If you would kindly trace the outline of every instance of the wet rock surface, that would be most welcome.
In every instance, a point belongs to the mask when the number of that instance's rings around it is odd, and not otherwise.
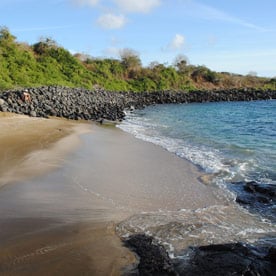
[[[242,275],[246,276],[255,275],[269,276],[275,275],[276,267],[276,248],[269,246],[257,246],[239,243],[223,244],[195,247],[191,247],[183,252],[183,255],[171,260],[168,256],[163,246],[159,245],[154,239],[143,234],[139,234],[130,237],[124,244],[134,251],[139,256],[140,260],[137,270],[126,275],[176,275],[195,276],[193,275],[210,276]]]
[[[276,186],[272,184],[260,184],[254,181],[249,182],[232,182],[229,188],[233,190],[237,193],[236,202],[252,211],[261,213],[265,217],[275,222],[276,212]]]
[[[128,275],[170,275],[177,275],[174,269],[172,262],[169,257],[164,247],[160,245],[156,244],[153,238],[142,234],[132,235],[128,240],[125,241],[125,245],[134,251],[138,255],[140,260],[137,269]]]
[[[188,260],[176,263],[175,268],[179,275],[194,276],[194,275],[209,276],[218,275],[216,276],[225,275],[236,275],[253,276],[258,275],[269,276],[275,275],[276,268],[275,247],[265,248],[257,247],[250,245],[239,243],[234,243],[232,244],[209,245],[190,249],[190,256]]]
[[[177,103],[210,102],[227,101],[244,101],[257,100],[276,99],[276,91],[269,90],[265,91],[254,89],[238,89],[214,91],[196,91],[190,92],[178,91],[180,92],[172,91],[146,92],[141,93],[127,92],[112,92],[101,89],[88,90],[80,88],[73,88],[53,86],[45,86],[37,88],[30,88],[26,90],[17,90],[2,92],[0,95],[0,111],[7,112],[11,112],[29,115],[35,117],[44,117],[53,116],[62,117],[70,119],[99,120],[104,119],[113,121],[122,120],[125,115],[124,110],[128,110],[139,109],[152,104]]]

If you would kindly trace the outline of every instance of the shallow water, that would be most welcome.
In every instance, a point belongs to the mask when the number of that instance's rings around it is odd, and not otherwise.
[[[155,237],[160,243],[164,245],[172,257],[178,256],[182,250],[186,249],[190,246],[195,246],[224,243],[239,242],[256,243],[263,239],[265,240],[269,237],[275,237],[276,226],[267,221],[261,220],[255,216],[242,210],[237,206],[229,204],[228,206],[222,205],[214,205],[209,207],[196,209],[186,209],[168,212],[164,211],[138,214],[118,224],[117,228],[117,232],[123,239],[133,234],[142,233]],[[274,243],[276,241],[270,241]]]
[[[238,181],[239,180],[253,180],[266,183],[276,183],[276,138],[276,100],[269,101],[237,102],[171,105],[160,105],[148,107],[146,109],[136,111],[128,115],[126,120],[120,126],[120,128],[135,135],[138,138],[155,143],[180,156],[189,160],[200,167],[207,172],[214,173],[219,173],[226,179]]]
[[[78,224],[92,224],[118,222],[117,233],[122,237],[139,232],[154,235],[166,246],[172,256],[176,256],[187,246],[240,240],[252,242],[264,237],[275,237],[276,230],[275,225],[255,215],[250,214],[235,203],[232,194],[211,184],[205,185],[197,179],[202,176],[199,170],[190,162],[151,143],[146,143],[113,127],[101,128],[93,125],[90,132],[82,135],[78,149],[63,156],[61,166],[50,166],[56,164],[56,158],[46,159],[52,170],[46,174],[37,178],[25,178],[4,186],[0,189],[0,242],[7,242],[6,249],[8,253],[4,252],[2,258],[8,258],[8,263],[18,260],[29,259],[26,265],[30,270],[40,256],[33,253],[46,252],[49,262],[55,262],[57,256],[67,256],[63,254],[69,251],[71,257],[67,260],[74,264],[75,269],[91,264],[91,259],[105,266],[101,261],[104,254],[106,259],[115,257],[102,250],[102,242],[91,242],[90,246],[86,246],[86,238],[94,237],[94,232],[80,231]],[[65,230],[58,230],[58,237],[53,239],[51,229],[61,225],[66,227],[75,224],[77,229],[68,228],[65,243],[77,234],[76,245],[69,247],[60,241]],[[64,268],[70,267],[66,262],[66,258],[60,257]],[[38,269],[49,268],[48,264],[44,264]],[[19,269],[20,264],[13,265],[13,269]],[[79,252],[86,257],[79,259]],[[106,239],[102,235],[100,241]],[[66,142],[63,146],[70,147]],[[35,161],[32,166],[40,163]],[[56,151],[55,147],[49,149]]]
[[[275,239],[276,227],[273,222],[259,214],[253,214],[238,205],[235,201],[236,194],[228,189],[227,184],[233,181],[256,181],[260,183],[276,184],[275,172],[276,168],[276,101],[258,101],[254,102],[239,102],[169,105],[160,105],[148,107],[143,110],[138,110],[128,114],[126,119],[119,127],[140,139],[156,144],[184,159],[187,159],[199,167],[206,173],[210,173],[213,177],[206,177],[208,186],[215,187],[215,194],[221,204],[214,204],[205,208],[191,209],[183,209],[172,212],[161,211],[153,213],[138,214],[118,225],[118,233],[123,237],[139,232],[147,233],[156,237],[165,245],[172,255],[191,245],[199,245],[240,241],[252,243],[262,240],[269,240],[268,243],[275,243]],[[269,215],[275,215],[275,205]]]

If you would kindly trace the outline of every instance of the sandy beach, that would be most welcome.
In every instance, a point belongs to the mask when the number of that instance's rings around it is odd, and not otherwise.
[[[0,140],[1,147],[0,190],[0,275],[121,275],[125,269],[135,263],[135,255],[124,247],[115,232],[115,227],[118,222],[138,213],[162,210],[173,211],[184,208],[193,209],[206,207],[219,203],[211,187],[200,182],[201,173],[189,162],[181,159],[157,146],[139,140],[114,127],[102,127],[91,124],[53,119],[47,120],[11,115],[1,116],[0,123],[2,130]]]
[[[4,113],[0,112],[0,128],[1,126],[0,141],[1,148],[0,155],[0,187],[8,183],[42,174],[61,164],[64,156],[69,152],[75,149],[79,142],[78,136],[83,133],[88,132],[89,128],[87,124],[76,124],[75,122],[61,119],[55,119],[47,120],[40,118],[33,118],[26,116],[9,113]]]

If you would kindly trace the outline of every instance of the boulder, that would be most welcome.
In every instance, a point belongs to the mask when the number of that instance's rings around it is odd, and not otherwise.
[[[125,245],[133,250],[139,257],[138,271],[138,275],[161,275],[159,276],[166,275],[177,275],[174,269],[172,262],[169,257],[164,247],[160,245],[154,243],[154,238],[150,237],[143,234],[138,234],[132,236],[125,241]]]
[[[192,248],[190,248],[189,257],[187,261],[176,261],[175,268],[179,275],[192,276],[196,275],[207,276],[211,276],[215,275],[219,276],[232,275],[244,275],[248,276],[261,275],[271,276],[275,275],[276,268],[275,255],[275,247],[269,248],[255,247],[255,246],[239,243],[234,243],[232,244],[224,244],[203,246]]]
[[[270,219],[275,220],[276,215],[275,213],[276,211],[274,207],[276,203],[276,186],[272,184],[261,184],[254,181],[248,182],[231,182],[231,185],[228,187],[233,190],[237,193],[236,202],[249,209],[260,213]]]
[[[37,116],[36,112],[32,110],[32,112],[31,110],[29,115],[32,117],[37,117]]]
[[[125,245],[135,252],[138,256],[139,263],[136,270],[130,271],[128,275],[179,275],[192,276],[196,275],[205,276],[217,276],[236,275],[253,276],[262,275],[271,276],[275,275],[276,267],[276,247],[261,245],[257,246],[241,243],[217,244],[213,244],[205,246],[193,247],[183,250],[182,254],[174,259],[170,259],[164,247],[157,242],[154,238],[141,234],[136,234],[124,241]]]

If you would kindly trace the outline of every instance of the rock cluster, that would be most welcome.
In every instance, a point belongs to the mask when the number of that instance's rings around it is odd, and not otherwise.
[[[55,116],[78,120],[76,119],[94,120],[105,119],[113,121],[122,120],[125,115],[124,110],[128,109],[141,108],[153,104],[176,103],[209,102],[226,101],[244,101],[255,100],[276,99],[276,91],[269,90],[265,91],[254,89],[244,89],[232,90],[180,92],[172,91],[146,92],[141,93],[127,92],[112,92],[101,89],[88,90],[80,88],[74,88],[51,86],[45,86],[37,88],[31,88],[26,91],[22,90],[7,91],[0,94],[0,111],[7,112],[13,112],[38,117]]]
[[[132,271],[126,275],[182,275],[189,276],[200,275],[205,276],[222,275],[220,276],[229,275],[275,275],[276,267],[276,248],[272,246],[262,245],[258,246],[240,243],[220,244],[214,244],[205,246],[191,247],[185,250],[182,255],[174,259],[170,259],[163,246],[151,237],[141,234],[137,234],[129,237],[124,244],[138,254],[140,261],[136,270]]]
[[[253,211],[261,213],[263,217],[264,216],[275,222],[276,212],[275,206],[276,204],[276,186],[272,184],[261,184],[254,181],[246,182],[240,182],[232,182],[229,188],[233,190],[237,193],[236,202],[245,207]]]
[[[132,236],[125,241],[125,245],[133,250],[138,255],[140,260],[136,271],[132,271],[131,275],[156,275],[160,276],[164,275],[177,275],[174,269],[172,262],[169,257],[165,249],[162,245],[155,244],[153,238],[142,234],[138,234]]]
[[[0,111],[7,112],[12,112],[29,115],[35,117],[43,117],[54,116],[77,120],[79,119],[90,120],[97,120],[101,118],[105,118],[113,121],[121,119],[124,117],[123,106],[123,96],[119,95],[114,96],[113,93],[102,90],[90,91],[82,89],[59,87],[52,86],[48,87],[33,88],[26,90],[20,90],[3,92],[0,96]],[[30,96],[30,100],[26,101],[24,96],[27,92]]]
[[[198,275],[206,276],[221,275],[271,275],[275,275],[276,268],[275,247],[258,247],[246,244],[238,243],[231,244],[223,244],[203,246],[192,248],[190,249],[188,261],[180,261],[175,266],[175,270],[181,275],[191,276]]]

